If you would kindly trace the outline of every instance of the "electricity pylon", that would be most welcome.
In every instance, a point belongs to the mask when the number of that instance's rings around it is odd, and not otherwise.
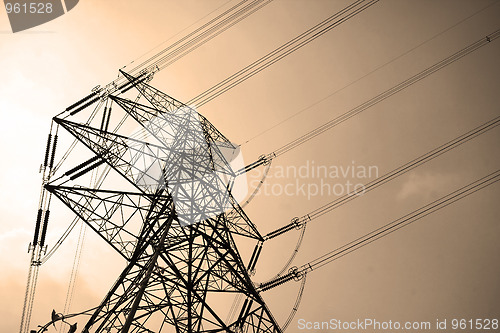
[[[75,114],[94,102],[105,99],[128,114],[141,128],[143,135],[125,136],[108,130],[111,107],[104,109],[101,126],[97,127],[57,117],[53,120],[90,150],[94,156],[46,184],[45,189],[58,198],[126,260],[127,265],[100,304],[93,313],[81,332],[282,332],[252,280],[232,237],[238,235],[261,241],[263,237],[241,208],[233,192],[235,180],[244,169],[236,170],[230,160],[238,149],[205,118],[192,109],[146,83],[148,74],[135,77],[122,72],[128,81],[122,91],[135,87],[150,105],[146,105],[108,94],[94,93],[93,100],[76,109],[78,103],[69,108]],[[127,190],[113,188],[89,187],[73,184],[76,180],[101,165],[107,165],[128,186]],[[224,318],[228,311],[228,304],[220,301],[226,297],[243,297],[244,301],[238,307],[237,316],[230,320]]]

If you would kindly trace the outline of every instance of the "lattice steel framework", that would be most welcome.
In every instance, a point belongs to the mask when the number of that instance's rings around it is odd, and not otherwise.
[[[112,95],[102,96],[109,99],[139,124],[149,137],[119,135],[107,130],[108,125],[98,128],[56,117],[54,121],[90,150],[94,156],[44,186],[67,206],[126,260],[127,265],[84,327],[83,332],[282,332],[252,281],[232,236],[239,235],[262,242],[263,237],[241,208],[231,192],[238,171],[233,169],[225,151],[237,148],[205,118],[192,109],[149,85],[146,80],[123,73],[129,81],[128,87],[135,87],[150,105],[146,105]],[[131,190],[106,189],[99,187],[86,187],[75,184],[78,178],[100,165],[108,165]],[[244,300],[232,320],[223,319],[229,308],[218,301],[226,295],[240,295]]]

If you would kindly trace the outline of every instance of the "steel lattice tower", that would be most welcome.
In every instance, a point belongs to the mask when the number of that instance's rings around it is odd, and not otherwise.
[[[127,265],[84,327],[84,332],[282,332],[254,284],[233,240],[234,234],[260,241],[264,239],[230,192],[238,171],[231,167],[225,151],[237,148],[206,119],[187,106],[146,83],[152,75],[145,74],[135,77],[122,72],[128,80],[128,88],[135,87],[150,105],[146,105],[109,94],[93,94],[102,100],[108,99],[135,120],[153,141],[119,134],[108,131],[110,109],[105,109],[100,128],[55,117],[54,121],[90,150],[93,157],[68,171],[55,180],[45,185],[46,190],[59,199],[121,255],[126,259]],[[120,190],[67,185],[69,176],[70,183],[99,165],[108,165],[134,190]],[[233,320],[226,322],[227,307],[221,308],[217,300],[227,294],[240,295],[244,300]]]

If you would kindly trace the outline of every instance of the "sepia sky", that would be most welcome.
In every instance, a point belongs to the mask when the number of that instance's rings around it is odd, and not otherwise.
[[[0,8],[0,157],[0,291],[0,332],[14,332],[19,329],[29,263],[28,244],[32,241],[41,181],[39,170],[52,117],[89,93],[93,87],[111,82],[123,66],[125,71],[208,21],[237,1],[85,0],[59,19],[13,35],[5,11]],[[230,140],[240,145],[247,164],[364,102],[500,28],[500,1],[466,0],[383,0],[297,51],[198,109]],[[500,318],[499,211],[500,186],[496,183],[309,274],[300,307],[287,332],[300,332],[298,320],[314,321],[374,319],[381,321],[431,321],[446,319]],[[265,186],[244,210],[263,235],[339,197],[334,193],[302,193],[300,185],[345,189],[346,183],[366,183],[376,178],[378,174],[312,175],[313,168],[356,170],[372,167],[380,176],[500,115],[500,40],[496,40],[274,160]],[[496,128],[309,223],[302,245],[293,265],[300,266],[469,183],[499,169],[500,128]],[[151,84],[181,101],[187,101],[351,3],[343,0],[276,0],[157,74]],[[41,267],[30,327],[49,322],[51,310],[63,310],[79,234],[86,234],[70,313],[97,306],[125,264],[99,237],[79,224],[53,257]],[[262,282],[275,275],[290,256],[300,233],[292,231],[265,244],[253,281]],[[262,294],[279,324],[284,323],[293,306],[300,283],[291,282]],[[53,202],[47,242],[52,247],[74,217],[61,202]],[[254,245],[242,242],[241,254],[246,263]],[[261,169],[246,175],[250,185],[260,179]],[[292,195],[275,192],[291,183]],[[299,175],[301,168],[311,173]]]

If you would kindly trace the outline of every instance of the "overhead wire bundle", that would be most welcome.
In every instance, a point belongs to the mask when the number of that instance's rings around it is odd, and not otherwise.
[[[258,73],[299,49],[343,23],[357,15],[377,2],[379,0],[357,0],[351,4],[319,23],[257,60],[190,100],[186,104],[200,107],[243,82]]]

